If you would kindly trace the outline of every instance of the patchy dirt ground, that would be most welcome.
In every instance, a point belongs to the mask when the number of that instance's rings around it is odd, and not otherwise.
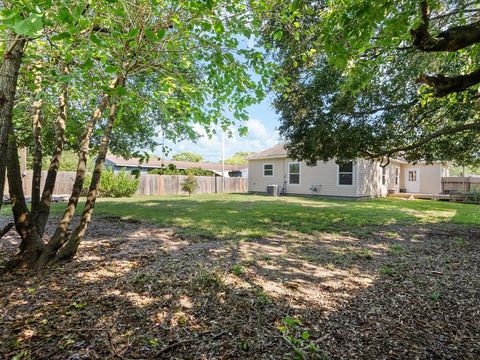
[[[228,242],[205,238],[181,238],[172,231],[147,224],[97,218],[91,225],[88,238],[82,245],[78,257],[73,261],[45,271],[41,274],[21,273],[0,275],[0,358],[33,359],[288,359],[296,358],[317,359],[480,359],[480,230],[452,225],[359,228],[351,232],[281,235],[277,237],[240,242]],[[13,252],[18,239],[12,230],[0,243],[0,260]]]

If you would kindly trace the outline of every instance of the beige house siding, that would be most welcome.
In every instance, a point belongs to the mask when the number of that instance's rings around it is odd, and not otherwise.
[[[419,188],[418,192],[426,194],[436,194],[441,193],[442,189],[442,177],[448,175],[448,170],[445,166],[440,163],[430,165],[420,164],[409,164],[402,166],[403,170],[402,178],[403,178],[402,188],[406,189],[408,193],[407,177],[407,173],[409,169],[417,169],[419,173],[418,175],[419,183]]]
[[[354,197],[373,197],[386,196],[390,190],[397,192],[406,188],[406,175],[409,169],[413,168],[417,169],[419,182],[418,193],[441,193],[441,177],[449,174],[447,168],[441,164],[428,165],[418,164],[414,165],[392,159],[385,169],[385,184],[382,184],[382,168],[379,162],[362,159],[354,160],[353,171],[353,185],[338,185],[338,166],[334,159],[327,162],[318,162],[316,166],[309,166],[304,162],[298,162],[288,158],[277,157],[269,159],[249,159],[249,169],[248,190],[252,192],[265,192],[268,185],[277,184],[280,190],[285,188],[287,194],[319,195]],[[289,176],[288,171],[290,163],[300,163],[300,184],[289,184]],[[263,164],[272,164],[274,168],[274,176],[264,176]],[[396,181],[396,173],[398,169],[398,181]],[[319,190],[313,192],[312,187]]]
[[[380,162],[362,159],[357,160],[359,171],[359,185],[358,192],[359,196],[367,196],[371,197],[382,196],[387,196],[389,189],[398,192],[401,185],[401,163],[392,160],[385,168],[385,184],[382,184],[382,168],[379,163]],[[398,169],[398,183],[397,185],[395,179],[396,177],[396,169]]]
[[[282,158],[275,158],[277,159],[255,160],[250,160],[248,163],[248,171],[249,175],[248,180],[248,190],[252,192],[266,192],[266,188],[268,185],[277,184],[280,188],[284,181],[284,163],[286,159]],[[274,176],[264,176],[263,167],[264,164],[273,164],[273,168]]]
[[[355,162],[353,168],[353,185],[338,185],[338,166],[334,160],[326,162],[318,162],[316,166],[309,166],[303,161],[300,162],[287,158],[281,159],[261,159],[249,160],[249,191],[256,192],[266,192],[267,185],[276,184],[281,190],[285,185],[286,194],[305,194],[354,197],[358,196],[357,187],[358,180],[357,173],[357,166]],[[300,163],[300,184],[289,184],[288,167],[289,163]],[[274,176],[268,177],[263,176],[263,164],[274,164]],[[312,187],[318,188],[318,191],[312,191]]]

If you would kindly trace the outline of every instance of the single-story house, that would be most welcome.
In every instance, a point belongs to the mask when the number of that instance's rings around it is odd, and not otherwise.
[[[168,167],[169,164],[173,164],[178,169],[182,169],[184,170],[194,168],[199,168],[211,171],[218,176],[222,176],[222,163],[188,162],[184,161],[164,160],[152,157],[147,161],[142,162],[137,158],[124,159],[126,158],[108,154],[105,161],[105,168],[112,169],[116,172],[122,170],[122,169],[127,171],[140,170],[141,173],[146,173],[150,170],[157,169],[164,167]],[[224,168],[225,172],[224,177],[245,177],[248,173],[248,169],[247,165],[225,165]]]
[[[326,162],[320,161],[314,166],[309,166],[303,161],[299,161],[289,158],[286,150],[283,145],[277,145],[271,148],[247,157],[249,175],[248,188],[250,192],[267,192],[267,185],[277,185],[279,193],[288,194],[295,194],[352,197],[373,197],[384,196],[391,192],[400,192],[430,194],[438,194],[442,192],[442,177],[448,176],[448,165],[439,162],[429,165],[422,163],[412,164],[400,159],[391,159],[387,167],[382,167],[379,162],[360,158],[340,165],[334,159]]]

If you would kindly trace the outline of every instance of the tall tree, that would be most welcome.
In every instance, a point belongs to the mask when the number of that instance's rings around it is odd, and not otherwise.
[[[27,101],[17,111],[18,119],[9,120],[7,170],[15,226],[22,240],[18,254],[9,262],[8,267],[19,266],[38,268],[63,260],[71,259],[76,253],[91,220],[105,158],[111,143],[117,151],[129,152],[135,149],[125,141],[125,134],[131,134],[135,144],[149,144],[160,121],[175,118],[174,129],[169,134],[175,137],[183,127],[193,134],[192,124],[200,124],[208,133],[217,125],[226,128],[234,122],[226,117],[226,110],[240,121],[248,119],[244,109],[264,96],[263,90],[269,70],[258,49],[241,47],[240,39],[254,35],[256,28],[250,7],[244,2],[232,0],[197,3],[186,1],[172,1],[134,0],[129,2],[109,1],[82,4],[67,1],[56,4],[40,15],[41,26],[35,23],[35,35],[27,38],[31,45],[23,57],[28,62],[20,73],[30,89],[31,96],[37,95],[30,71],[30,59],[42,59],[43,78],[48,77],[48,90],[42,88],[42,92],[58,95],[56,106],[47,96],[30,109]],[[50,146],[51,161],[43,194],[32,209],[28,208],[23,191],[17,151],[18,145],[34,138],[35,146],[40,150]],[[75,183],[69,201],[53,235],[45,242],[42,238],[48,218],[53,187],[64,145],[79,152]],[[92,151],[96,152],[94,171],[85,205],[77,225],[70,229],[86,174],[88,155]],[[140,116],[146,110],[152,110],[148,98],[163,110],[161,119]],[[23,9],[11,4],[7,13],[20,21],[25,17]],[[41,164],[43,151],[37,151],[35,165]],[[258,81],[252,80],[250,68],[259,75]],[[7,29],[14,34],[18,27],[15,23]],[[28,112],[33,115],[27,128]],[[53,107],[55,116],[47,116]]]
[[[478,92],[480,80],[478,50],[480,42],[480,6],[477,2],[444,0],[412,0],[399,2],[351,1],[333,1],[328,2],[308,1],[294,1],[274,5],[264,26],[263,40],[280,66],[273,85],[278,94],[275,105],[281,116],[280,132],[286,140],[290,155],[312,162],[336,157],[346,159],[360,156],[374,158],[401,156],[413,161],[455,160],[478,157],[476,144],[480,138],[480,128]]]
[[[199,162],[203,161],[203,157],[202,155],[191,152],[183,152],[181,153],[175,154],[172,156],[172,160],[178,161],[195,162]]]

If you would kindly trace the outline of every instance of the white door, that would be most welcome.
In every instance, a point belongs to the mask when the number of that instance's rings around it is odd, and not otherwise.
[[[406,177],[405,181],[406,185],[406,191],[409,193],[418,193],[420,188],[420,170],[417,168],[407,168],[406,171],[405,175]]]

